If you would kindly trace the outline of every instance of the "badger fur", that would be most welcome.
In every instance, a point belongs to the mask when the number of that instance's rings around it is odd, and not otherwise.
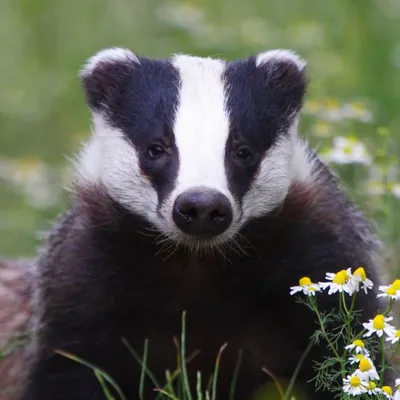
[[[206,379],[212,374],[219,349],[227,342],[220,364],[217,399],[228,399],[238,352],[243,351],[234,399],[247,400],[268,380],[263,367],[280,379],[290,379],[317,326],[311,312],[289,295],[289,288],[305,275],[316,282],[325,280],[325,273],[363,266],[376,287],[379,283],[378,244],[365,218],[345,196],[328,168],[298,135],[298,122],[307,83],[306,62],[289,50],[272,50],[246,59],[228,62],[218,59],[176,55],[166,60],[153,60],[138,56],[125,49],[114,48],[99,52],[88,61],[81,73],[82,84],[93,118],[93,134],[76,159],[75,193],[70,207],[50,232],[38,261],[37,293],[39,316],[31,349],[33,354],[22,400],[95,400],[105,398],[99,383],[89,368],[55,353],[57,348],[76,355],[105,370],[119,384],[127,399],[137,399],[141,367],[128,351],[122,339],[140,354],[146,337],[149,344],[148,367],[161,383],[166,371],[176,368],[176,348],[172,339],[180,336],[182,311],[187,315],[187,354],[198,353],[187,367],[193,389],[197,370]],[[332,392],[316,392],[310,380],[315,374],[311,360],[321,361],[328,351],[324,344],[313,346],[296,377],[309,399],[333,399]],[[374,295],[359,293],[356,307],[362,311],[362,321],[371,318],[380,307]],[[320,294],[319,305],[325,311],[337,307],[337,297]],[[155,398],[153,383],[145,380],[145,399]]]
[[[0,260],[0,400],[13,400],[18,398],[22,380],[24,366],[25,350],[25,346],[27,342],[33,311],[31,287],[31,282],[34,277],[33,260]]]

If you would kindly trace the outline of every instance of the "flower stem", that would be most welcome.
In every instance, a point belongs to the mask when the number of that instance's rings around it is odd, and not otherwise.
[[[394,299],[391,298],[389,301],[389,304],[388,309],[383,313],[386,317],[391,311],[394,303]]]
[[[356,291],[352,297],[352,301],[349,313],[350,313],[351,315],[354,310],[356,298],[357,297],[357,293]]]
[[[335,347],[329,338],[329,337],[325,329],[323,321],[318,309],[315,303],[313,305],[312,303],[313,310],[316,314],[323,334],[329,346],[336,358],[340,361],[342,368],[342,374],[344,377],[345,370],[344,372],[344,367],[342,358],[339,355]]]
[[[343,307],[346,313],[347,318],[349,314],[349,311],[346,304],[345,297],[345,292],[341,292],[340,294],[341,302],[343,305]]]
[[[381,367],[380,378],[380,382],[382,385],[384,384],[383,379],[384,372],[385,370],[385,351],[384,336],[382,335],[380,339],[381,355]]]

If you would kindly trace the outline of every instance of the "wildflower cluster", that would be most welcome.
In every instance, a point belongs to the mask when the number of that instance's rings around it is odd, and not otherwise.
[[[373,160],[372,161],[372,156],[368,152],[366,146],[361,141],[354,137],[347,137],[337,136],[333,138],[333,145],[331,149],[324,155],[326,160],[338,164],[356,164],[371,165]]]
[[[312,282],[311,278],[306,276],[301,278],[298,285],[290,288],[290,295],[298,293],[305,295],[305,303],[315,312],[321,329],[315,334],[315,338],[324,337],[333,355],[321,363],[317,364],[317,372],[315,380],[317,388],[322,388],[338,393],[338,398],[343,399],[353,398],[366,399],[372,398],[400,400],[400,379],[396,379],[394,388],[384,384],[385,371],[392,368],[392,362],[399,349],[400,343],[400,329],[395,328],[392,324],[393,317],[389,316],[394,302],[400,298],[400,279],[397,279],[387,286],[380,286],[378,297],[386,297],[390,301],[384,313],[379,313],[367,322],[361,323],[364,329],[359,333],[354,332],[355,321],[359,313],[354,309],[356,296],[361,290],[367,295],[373,287],[373,282],[368,278],[364,268],[360,266],[352,272],[351,268],[341,270],[335,273],[327,273],[325,282]],[[339,315],[325,315],[319,311],[317,304],[317,294],[325,291],[328,295],[339,294]],[[333,332],[327,331],[326,322],[336,320],[337,325],[341,325],[342,329]],[[384,356],[386,347],[390,347],[390,353],[388,361]],[[378,349],[381,359],[375,361],[375,354]],[[341,381],[337,378],[341,378],[342,383],[340,387],[334,382]],[[339,343],[347,343],[342,349]]]
[[[369,290],[373,287],[372,281],[367,278],[366,273],[363,267],[358,268],[352,273],[350,267],[346,270],[342,270],[336,273],[327,273],[326,278],[328,282],[313,283],[309,277],[302,277],[299,281],[299,285],[291,287],[291,295],[301,291],[307,295],[315,295],[315,292],[324,289],[329,289],[328,294],[330,295],[339,292],[345,292],[351,295],[360,290],[360,288],[367,294]],[[398,280],[398,281],[400,290],[400,280]]]

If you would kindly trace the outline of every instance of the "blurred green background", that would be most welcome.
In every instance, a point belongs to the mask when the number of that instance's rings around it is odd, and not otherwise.
[[[153,57],[165,57],[174,52],[218,56],[231,59],[274,48],[292,48],[308,60],[311,82],[301,127],[302,131],[343,179],[349,194],[376,223],[377,230],[387,245],[388,266],[400,268],[400,183],[399,168],[400,142],[400,0],[338,0],[334,1],[296,0],[267,1],[263,0],[204,0],[176,1],[142,0],[1,0],[0,11],[0,242],[0,256],[22,256],[34,254],[40,232],[46,229],[68,200],[64,188],[69,179],[67,159],[77,151],[81,141],[89,135],[89,113],[84,103],[77,74],[84,61],[100,49],[111,46],[125,46],[142,55]]]

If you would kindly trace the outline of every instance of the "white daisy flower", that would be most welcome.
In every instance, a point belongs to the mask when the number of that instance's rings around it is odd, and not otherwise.
[[[379,380],[379,376],[374,365],[373,364],[372,360],[366,357],[365,357],[360,360],[358,370],[356,371],[359,376],[363,379],[368,381],[373,380]]]
[[[371,290],[373,286],[373,282],[369,279],[367,278],[365,270],[363,267],[360,267],[355,270],[355,272],[350,276],[356,291],[360,291],[359,290],[361,284],[361,289],[363,289],[366,295],[368,290]]]
[[[395,183],[394,185],[393,183],[392,189],[391,187],[392,193],[395,197],[400,198],[400,183]]]
[[[337,273],[326,273],[326,279],[332,282],[319,282],[319,286],[323,289],[329,288],[328,295],[338,292],[345,292],[352,296],[355,290],[354,282],[351,278],[351,269],[349,268],[346,270],[342,270]]]
[[[348,359],[351,365],[356,364],[354,363],[359,363],[362,359],[366,357],[364,354],[357,354],[357,355],[349,357],[349,359]]]
[[[343,105],[342,109],[342,113],[344,117],[345,118],[354,119],[358,119],[359,121],[369,123],[367,122],[372,122],[373,118],[372,113],[368,110],[364,104],[358,102],[354,102],[352,103],[348,103]]]
[[[400,379],[396,379],[395,382],[395,388],[397,389],[394,395],[393,396],[393,400],[400,400]]]
[[[338,136],[333,139],[333,147],[326,156],[327,160],[333,163],[340,164],[358,164],[371,165],[372,161],[372,157],[368,152],[364,144],[355,138],[353,137],[342,137]]]
[[[355,396],[367,392],[366,386],[368,385],[368,382],[364,380],[359,376],[355,373],[352,374],[347,376],[347,378],[343,379],[343,388],[342,388],[345,393]]]
[[[400,391],[398,388],[394,394],[392,398],[394,400],[400,400]]]
[[[302,277],[299,281],[299,285],[297,286],[290,287],[290,295],[292,295],[299,292],[302,292],[306,295],[311,296],[315,296],[315,292],[321,290],[318,284],[312,283],[311,279],[308,277]]]
[[[380,297],[389,297],[390,299],[397,300],[400,298],[400,290],[397,289],[391,285],[389,286],[379,286],[379,291],[383,292],[377,295],[378,299]]]
[[[393,317],[386,317],[382,314],[378,314],[372,319],[367,323],[363,323],[364,328],[368,330],[369,331],[362,336],[367,337],[373,335],[371,334],[376,333],[378,337],[381,337],[385,332],[388,336],[389,335],[396,329],[391,325],[387,323],[392,320],[393,320]]]
[[[395,329],[389,333],[387,338],[386,340],[391,342],[393,344],[399,341],[400,339],[400,330],[397,330]],[[400,378],[399,380],[399,385],[400,383]]]
[[[372,381],[369,381],[367,385],[366,384],[367,393],[371,395],[377,395],[381,393],[382,393],[382,391],[381,389],[377,387],[376,383]]]
[[[380,393],[384,395],[387,399],[392,399],[393,397],[393,391],[391,387],[389,386],[383,386]]]
[[[345,349],[351,351],[353,351],[354,350],[356,354],[360,354],[368,356],[369,354],[368,350],[365,348],[365,344],[362,340],[358,339],[356,339],[349,345],[345,346]]]

